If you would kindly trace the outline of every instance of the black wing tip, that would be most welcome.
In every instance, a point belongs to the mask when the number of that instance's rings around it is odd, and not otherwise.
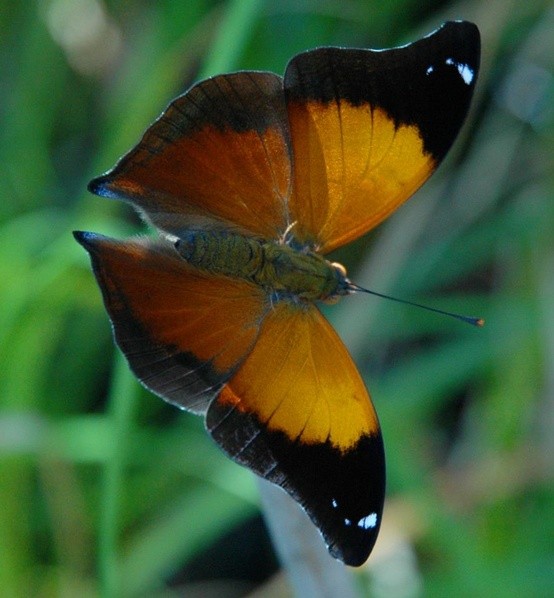
[[[105,237],[102,235],[86,231],[81,231],[77,230],[72,233],[76,241],[82,246],[90,253],[95,251],[98,245]]]
[[[360,567],[367,561],[373,550],[379,535],[382,511],[378,513],[374,513],[375,519],[375,524],[373,528],[369,529],[359,529],[355,531],[351,526],[349,530],[343,530],[345,533],[343,538],[340,534],[334,537],[332,542],[329,542],[329,538],[325,538],[325,533],[320,529],[326,543],[329,552],[331,556],[349,566],[356,567]]]
[[[270,430],[252,413],[245,413],[214,401],[208,410],[206,425],[211,436],[230,458],[247,467],[262,477],[282,487],[304,510],[319,530],[331,555],[347,565],[356,567],[362,565],[370,555],[379,534],[385,496],[385,458],[382,437],[379,430],[370,435],[364,433],[350,450],[343,451],[327,441],[323,443],[306,443],[291,439],[284,431]]]
[[[105,174],[94,178],[88,183],[87,187],[88,191],[96,195],[107,198],[118,198],[118,196],[111,191],[110,185],[112,181],[112,177],[108,174]]]
[[[94,234],[86,231],[84,231],[77,230],[72,232],[73,235],[76,241],[83,246],[87,246],[90,238],[94,236]]]
[[[437,29],[429,34],[427,37],[432,36],[438,33],[457,33],[465,41],[468,46],[471,45],[480,52],[480,46],[481,38],[480,31],[477,25],[471,21],[459,20],[445,22]]]
[[[328,546],[329,553],[334,558],[351,567],[360,567],[367,561],[373,549],[375,542],[374,542],[369,546],[357,547],[349,546],[339,547],[336,545]],[[375,540],[378,539],[376,535]]]

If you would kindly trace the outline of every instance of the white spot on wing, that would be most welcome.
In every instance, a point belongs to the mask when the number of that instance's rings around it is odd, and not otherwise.
[[[475,74],[473,69],[469,67],[469,65],[462,63],[457,62],[451,58],[446,59],[446,64],[451,65],[456,67],[460,75],[466,84],[469,85],[471,84],[474,78]]]
[[[373,512],[358,521],[357,525],[358,527],[367,530],[376,527],[377,523],[377,513]]]

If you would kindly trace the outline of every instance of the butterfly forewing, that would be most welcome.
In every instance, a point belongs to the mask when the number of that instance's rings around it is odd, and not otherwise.
[[[298,306],[282,302],[267,315],[253,350],[210,407],[207,414],[207,426],[212,436],[230,457],[269,480],[279,484],[301,504],[321,531],[333,555],[351,565],[358,565],[365,561],[375,542],[380,525],[384,498],[384,455],[379,423],[365,386],[346,349],[332,328],[315,307]]]
[[[479,33],[474,24],[463,22],[448,23],[431,35],[410,45],[385,51],[333,48],[323,48],[300,54],[291,60],[285,73],[285,87],[294,159],[294,190],[290,203],[291,219],[297,222],[296,232],[299,237],[327,252],[356,238],[377,225],[412,195],[434,171],[452,144],[465,118],[476,82],[479,62]]]

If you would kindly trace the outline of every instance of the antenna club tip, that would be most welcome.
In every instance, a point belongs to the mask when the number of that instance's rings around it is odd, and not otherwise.
[[[485,323],[485,319],[481,318],[477,318],[475,322],[475,325],[478,327],[484,327]]]

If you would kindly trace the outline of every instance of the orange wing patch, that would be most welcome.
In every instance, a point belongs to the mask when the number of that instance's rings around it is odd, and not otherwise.
[[[255,347],[240,369],[223,389],[218,401],[224,404],[232,404],[242,411],[255,414],[258,420],[270,430],[283,432],[293,442],[308,444],[329,442],[332,446],[342,451],[352,448],[363,435],[376,434],[380,428],[366,389],[345,347],[329,324],[315,307],[279,303],[266,317]]]
[[[319,249],[325,253],[358,237],[367,230],[376,226],[417,190],[436,168],[436,162],[430,155],[425,153],[420,133],[415,125],[397,125],[382,109],[365,105],[353,106],[346,100],[326,104],[315,101],[288,104],[295,159],[294,166],[294,192],[290,201],[291,218],[297,223],[294,232],[300,239],[313,237],[312,231],[318,231],[316,239],[325,241]]]

